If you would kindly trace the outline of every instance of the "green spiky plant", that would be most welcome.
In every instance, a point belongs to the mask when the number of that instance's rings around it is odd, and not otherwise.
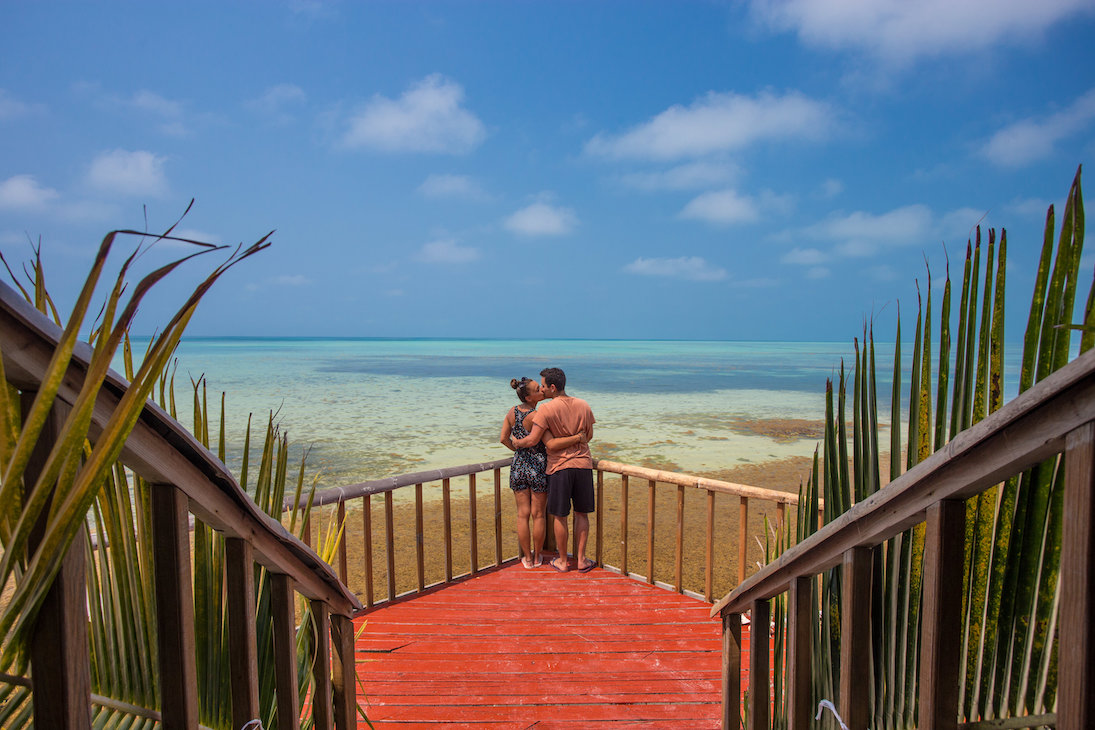
[[[960,691],[960,722],[1053,713],[1056,694],[1056,625],[1064,458],[1055,457],[967,501],[966,556],[962,601],[964,619],[962,652],[965,664]],[[1002,406],[1004,389],[1003,336],[1007,234],[1002,230],[997,251],[995,231],[989,231],[981,282],[981,229],[968,247],[963,270],[953,365],[951,347],[951,280],[947,273],[940,310],[938,350],[932,346],[932,288],[930,275],[925,299],[918,308],[906,411],[902,407],[901,333],[898,318],[891,397],[889,459],[891,480],[940,448],[959,433]],[[923,528],[920,524],[876,548],[872,603],[872,685],[869,689],[873,728],[892,730],[916,727]],[[881,454],[873,326],[865,326],[862,347],[856,339],[850,456],[846,431],[847,380],[842,366],[837,385],[826,384],[826,428],[821,458],[816,450],[811,474],[801,491],[796,539],[800,541],[819,529],[819,496],[825,499],[825,525],[880,488]],[[1078,168],[1067,199],[1055,249],[1055,214],[1050,206],[1023,345],[1018,391],[1023,392],[1065,364],[1070,357],[1070,331],[1081,330],[1080,353],[1095,345],[1095,286],[1090,289],[1080,324],[1072,323],[1084,234],[1081,172]],[[820,618],[813,626],[812,692],[815,705],[822,699],[839,700],[840,567],[824,573],[816,599]],[[787,727],[779,685],[772,727]],[[785,624],[777,622],[777,647],[785,638]],[[908,413],[907,438],[902,439],[902,412]],[[837,728],[835,720],[826,714],[821,727]]]
[[[159,707],[149,508],[149,484],[116,462],[105,470],[87,513],[88,581],[94,724],[96,728],[150,728],[155,724],[147,710]],[[194,532],[195,606],[200,708],[203,724],[214,727],[230,727],[227,677],[219,669],[227,665],[223,575],[224,539],[198,520]],[[277,427],[271,413],[254,488],[248,488],[249,422],[240,482],[265,512],[279,518],[288,480],[288,439]],[[173,335],[169,347],[163,344],[170,331],[150,343],[141,368],[134,368],[130,341],[124,327],[121,336],[126,376],[135,386],[140,382],[146,394],[158,391],[160,405],[177,419],[173,374],[169,377],[162,364],[167,362],[179,338]],[[29,727],[32,721],[29,690],[20,684],[0,682],[0,727]],[[272,667],[272,631],[269,590],[264,569],[257,569],[257,624],[260,667]],[[311,688],[315,627],[306,604],[298,632],[298,675],[302,707]],[[32,295],[15,280],[25,297],[41,311],[58,318],[47,289],[38,251],[30,271]],[[203,378],[194,383],[194,433],[205,446],[210,448],[208,411]],[[297,473],[294,506],[289,515],[291,533],[302,528],[310,507],[314,482],[303,504],[305,456]],[[260,703],[264,727],[277,727],[272,673],[260,673]],[[321,558],[332,561],[341,527],[331,524],[319,542]],[[222,394],[218,454],[225,461],[224,401]],[[228,265],[266,246],[264,241],[232,257]],[[85,439],[82,445],[85,459],[93,454]],[[105,327],[96,328],[95,337],[101,337]],[[109,302],[103,311],[110,312],[115,304]],[[302,727],[309,728],[311,721],[305,717]],[[113,351],[104,357],[109,366]],[[208,289],[209,279],[199,290]]]

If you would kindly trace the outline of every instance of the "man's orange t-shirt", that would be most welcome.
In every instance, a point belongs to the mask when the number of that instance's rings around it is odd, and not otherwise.
[[[581,399],[568,396],[559,396],[542,403],[537,410],[537,419],[555,438],[575,435],[590,428],[595,421],[592,411],[587,402]],[[583,468],[592,469],[593,465],[588,443],[579,443],[560,451],[547,450],[547,473],[551,474],[561,469],[574,468]]]

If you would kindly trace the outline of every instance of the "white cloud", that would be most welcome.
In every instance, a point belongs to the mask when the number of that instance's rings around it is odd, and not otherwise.
[[[146,151],[129,151],[117,149],[112,151],[102,153],[93,160],[88,173],[88,181],[95,188],[103,192],[132,196],[162,196],[166,194],[168,186],[164,170],[165,158]]]
[[[727,278],[727,273],[725,269],[709,264],[703,257],[691,257],[667,258],[639,258],[624,267],[625,272],[639,275],[650,276],[657,276],[695,281],[719,281]]]
[[[570,233],[578,224],[578,218],[572,209],[555,206],[541,202],[537,202],[517,211],[504,220],[504,224],[507,229],[515,233],[531,236],[542,235],[564,235]]]
[[[836,215],[805,229],[804,234],[816,239],[833,242],[837,253],[847,256],[870,256],[887,247],[927,243],[937,236],[937,228],[930,210],[925,205],[908,205],[879,215],[861,211],[845,215]]]
[[[278,286],[287,286],[298,287],[312,284],[312,279],[300,274],[293,275],[279,275],[272,280],[272,283]]]
[[[481,257],[478,248],[462,246],[451,239],[441,239],[425,244],[415,257],[422,262],[436,264],[453,264],[468,263]]]
[[[476,180],[470,176],[449,174],[432,174],[418,187],[418,192],[429,198],[449,198],[469,200],[485,200],[489,197]]]
[[[17,175],[0,182],[0,208],[18,210],[43,210],[48,204],[59,196],[58,192],[51,188],[42,187],[32,175]]]
[[[812,248],[802,249],[797,247],[781,256],[780,261],[784,263],[808,266],[815,266],[828,260],[829,256],[818,249]]]
[[[986,159],[1001,166],[1018,167],[1046,158],[1052,153],[1056,144],[1069,137],[1087,130],[1095,119],[1095,88],[1080,97],[1066,109],[1041,119],[1030,118],[1016,122],[996,132],[982,148],[981,153]]]
[[[36,105],[29,104],[21,101],[9,95],[4,89],[0,89],[0,119],[10,119],[26,115],[41,108]]]
[[[466,153],[478,146],[486,136],[485,126],[475,115],[463,108],[464,90],[460,85],[436,73],[413,85],[397,101],[377,95],[349,120],[342,142],[347,148],[368,148],[391,152],[407,152]]]
[[[1024,41],[1065,19],[1092,10],[1089,0],[889,0],[751,0],[752,13],[760,22],[780,31],[793,31],[808,45],[825,48],[859,50],[892,63],[904,63],[923,57],[962,54],[990,48],[1004,41]]]
[[[734,190],[723,190],[703,193],[688,203],[680,213],[680,217],[687,219],[701,220],[712,223],[723,225],[756,222],[760,216],[759,203],[751,196],[743,196]]]
[[[1043,199],[1029,199],[1017,198],[1010,203],[1007,207],[1008,210],[1018,215],[1044,221],[1051,202]]]
[[[780,96],[766,91],[752,97],[731,93],[710,92],[687,107],[675,105],[646,122],[618,135],[598,134],[587,143],[586,151],[591,154],[612,158],[671,160],[742,149],[758,141],[793,139],[819,139],[827,137],[836,125],[835,114],[829,105],[793,91]]]
[[[830,199],[840,195],[844,189],[844,184],[839,180],[831,178],[824,181],[819,188],[819,196],[823,198]]]
[[[182,115],[183,108],[180,102],[168,99],[151,91],[143,90],[134,94],[129,103],[135,108],[167,118],[176,118]]]
[[[247,101],[245,105],[261,115],[273,121],[280,123],[291,121],[292,116],[287,110],[292,107],[304,103],[307,97],[304,91],[298,86],[292,84],[284,83],[269,87],[261,96]]]
[[[699,161],[684,164],[665,170],[650,172],[633,173],[622,175],[618,179],[627,186],[647,191],[674,190],[684,190],[709,187],[733,182],[740,177],[740,170],[735,164]]]

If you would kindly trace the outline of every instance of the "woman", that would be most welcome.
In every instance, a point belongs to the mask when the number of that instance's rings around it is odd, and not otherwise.
[[[536,406],[544,397],[537,381],[525,377],[511,380],[509,385],[515,389],[520,403],[508,412],[502,426],[500,442],[515,453],[510,471],[510,486],[515,496],[517,512],[517,531],[520,545],[522,563],[527,570],[542,566],[542,553],[546,530],[547,479],[546,474],[546,447],[555,450],[563,449],[580,441],[583,435],[556,438],[546,430],[541,442],[530,448],[514,449],[510,438],[525,438],[534,424]],[[530,544],[529,515],[533,518]]]

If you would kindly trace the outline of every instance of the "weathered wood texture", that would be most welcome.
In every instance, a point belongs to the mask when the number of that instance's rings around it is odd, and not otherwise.
[[[334,726],[333,688],[330,661],[331,652],[330,613],[328,606],[320,601],[310,601],[315,629],[316,642],[315,647],[317,660],[313,667],[313,681],[312,708],[314,726],[315,730],[331,730]]]
[[[792,584],[788,595],[787,662],[787,721],[789,730],[807,730],[810,726],[814,716],[811,694],[812,649],[811,628],[816,611],[813,592],[814,578],[797,578]]]
[[[193,595],[191,572],[188,501],[185,495],[171,485],[151,485],[151,511],[153,534],[153,556],[156,580],[155,585],[162,717],[165,730],[183,729],[196,730],[198,723],[198,708]]]
[[[239,538],[227,538],[225,548],[229,657],[229,670],[231,687],[233,727],[242,727],[252,720],[259,718],[259,705],[256,638],[255,627],[254,561],[251,543]]]
[[[378,728],[433,724],[454,727],[570,727],[588,729],[635,727],[704,729],[719,727],[721,663],[719,623],[707,617],[707,604],[599,569],[586,573],[559,574],[547,567],[527,571],[517,563],[429,591],[411,600],[377,608],[358,617],[368,625],[357,644],[366,691],[359,699]]]
[[[965,550],[965,503],[956,501],[943,501],[929,508],[925,537],[922,610],[921,647],[918,720],[920,730],[954,730],[957,726],[961,662],[955,661],[955,648],[961,645],[962,607],[956,596],[961,596]]]
[[[295,616],[295,596],[292,579],[287,576],[279,574],[271,574],[271,600],[274,640],[277,717],[279,730],[296,730],[299,726],[299,708]]]
[[[842,584],[840,663],[840,714],[850,730],[866,730],[870,717],[869,694],[866,690],[871,685],[871,587],[873,554],[870,548],[854,547],[845,552],[841,577]]]
[[[1068,435],[1066,458],[1066,479],[1061,557],[1060,661],[1059,669],[1058,728],[1095,728],[1095,601],[1095,423],[1087,423]]]

